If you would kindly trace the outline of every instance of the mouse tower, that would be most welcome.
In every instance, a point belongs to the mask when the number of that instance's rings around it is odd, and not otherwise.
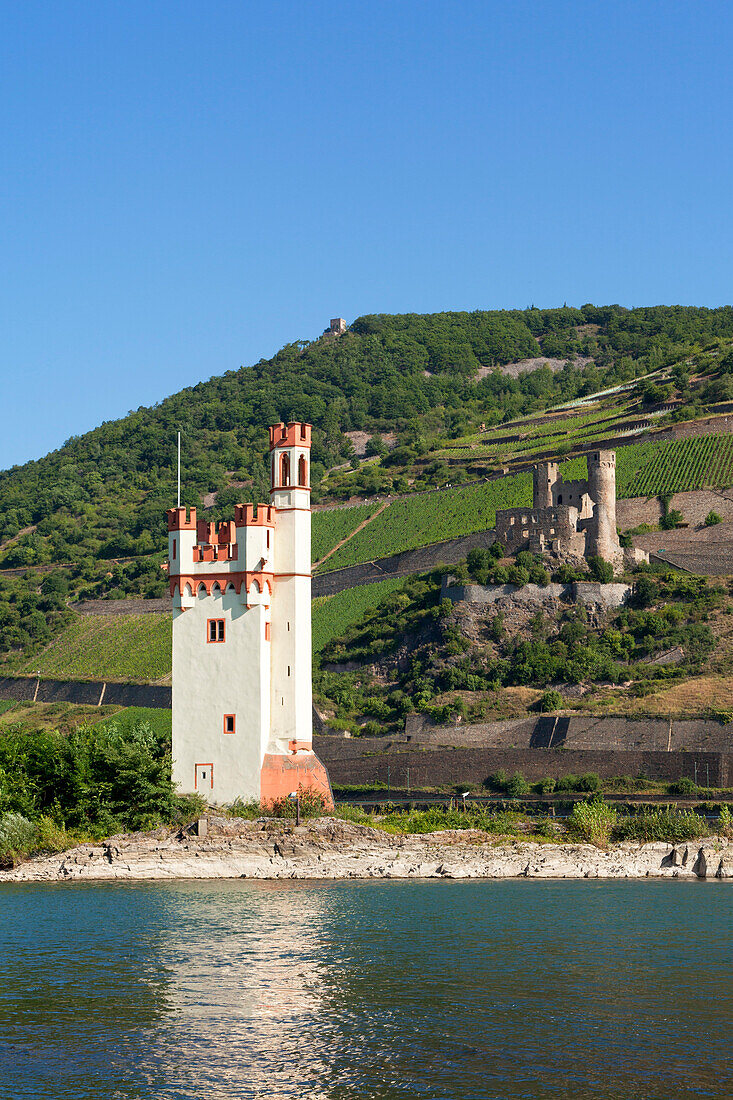
[[[239,799],[270,803],[299,789],[316,791],[332,806],[329,778],[312,745],[310,425],[291,422],[270,427],[270,505],[236,505],[233,519],[216,524],[197,520],[195,509],[175,508],[168,511],[170,587],[173,605],[172,726],[173,781],[182,793],[198,793],[210,803],[227,804]]]

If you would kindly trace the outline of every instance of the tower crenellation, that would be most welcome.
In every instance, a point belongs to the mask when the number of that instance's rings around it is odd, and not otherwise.
[[[328,802],[331,798],[327,773],[312,750],[311,589],[310,425],[294,422],[270,427],[271,483],[269,504],[237,504],[233,518],[221,522],[197,521],[195,509],[175,508],[168,511],[170,582],[173,610],[173,778],[183,792],[196,791],[212,802],[227,803],[237,798],[270,801],[301,787],[318,790]]]

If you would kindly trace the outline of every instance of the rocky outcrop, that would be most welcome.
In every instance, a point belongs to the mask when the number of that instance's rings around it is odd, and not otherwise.
[[[598,878],[609,879],[651,877],[702,879],[733,877],[733,842],[714,838],[684,845],[625,843],[603,850],[590,845],[504,841],[477,831],[447,831],[423,835],[393,836],[380,830],[329,818],[309,821],[297,827],[288,822],[268,820],[247,821],[209,816],[195,835],[190,831],[165,831],[117,836],[99,843],[86,844],[60,854],[35,859],[0,875],[0,882],[244,878],[273,879],[426,878]]]

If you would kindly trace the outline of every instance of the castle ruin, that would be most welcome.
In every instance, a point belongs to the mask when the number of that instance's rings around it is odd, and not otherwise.
[[[557,462],[542,462],[533,469],[533,508],[517,508],[499,511],[496,515],[496,537],[511,555],[523,549],[538,553],[550,553],[559,558],[571,560],[599,556],[617,568],[649,559],[645,551],[621,548],[616,527],[616,456],[613,450],[592,451],[587,455],[588,477],[582,480],[564,481]]]

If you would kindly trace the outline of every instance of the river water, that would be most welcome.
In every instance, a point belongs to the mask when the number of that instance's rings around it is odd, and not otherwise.
[[[733,893],[728,883],[511,881],[314,883],[230,881],[0,886],[0,1097],[16,1100],[69,1097],[75,1100],[223,1100],[260,1097],[335,1100],[390,1098],[558,1098],[618,1100],[720,1098],[733,1096],[731,959]]]

